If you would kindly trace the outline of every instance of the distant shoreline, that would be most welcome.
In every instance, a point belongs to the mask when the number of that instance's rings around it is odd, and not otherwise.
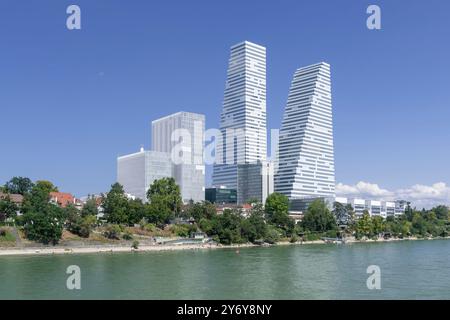
[[[141,245],[138,249],[134,249],[130,246],[120,245],[91,246],[79,247],[74,246],[72,247],[38,247],[20,248],[16,247],[4,248],[0,248],[0,256],[29,256],[56,255],[107,253],[128,253],[172,251],[188,250],[223,249],[234,249],[256,247],[263,247],[265,246],[248,243],[244,244],[223,245],[217,244],[208,244],[197,244],[162,245]],[[355,240],[353,239],[347,240],[345,244],[360,243],[384,243],[402,241],[427,240],[439,240],[450,239],[450,237],[428,238],[420,238],[413,237],[403,239]],[[293,243],[285,241],[272,245],[267,245],[266,247],[293,245],[330,244],[322,240],[317,240],[313,241],[306,241]]]

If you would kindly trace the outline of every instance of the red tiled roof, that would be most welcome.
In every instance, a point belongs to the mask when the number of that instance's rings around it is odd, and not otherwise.
[[[69,193],[57,192],[51,192],[50,194],[51,200],[57,202],[57,204],[61,206],[61,207],[65,207],[70,203],[74,203],[75,199],[73,195]]]

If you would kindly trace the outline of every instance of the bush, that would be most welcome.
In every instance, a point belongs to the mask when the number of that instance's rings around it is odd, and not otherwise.
[[[171,226],[170,230],[176,235],[180,237],[184,237],[186,238],[190,236],[191,232],[194,232],[198,229],[193,225],[189,225],[182,224],[178,225],[175,225]]]
[[[306,233],[305,236],[305,241],[316,241],[321,239],[321,235],[317,233]]]
[[[125,240],[132,240],[133,238],[132,234],[131,232],[127,230],[123,235],[122,238]]]
[[[106,238],[111,239],[119,240],[120,239],[119,236],[121,232],[121,229],[119,225],[115,225],[115,224],[113,225],[108,225],[105,230],[103,234]]]
[[[335,230],[330,230],[325,233],[325,237],[332,238],[336,238],[337,236],[337,231]]]
[[[290,239],[290,243],[296,243],[298,240],[298,236],[294,235],[292,235]]]
[[[151,223],[148,223],[144,225],[143,229],[149,232],[154,232],[156,230],[156,226],[155,225]]]
[[[267,233],[264,239],[264,241],[270,244],[275,244],[280,238],[280,231],[276,228],[272,226],[269,226],[267,230]]]
[[[134,240],[132,244],[132,248],[137,250],[139,246],[139,242],[140,241]]]
[[[68,220],[68,225],[67,229],[71,232],[84,238],[88,238],[89,237],[92,230],[92,228],[96,223],[96,217],[94,216],[88,216],[82,217],[78,215],[72,215]]]

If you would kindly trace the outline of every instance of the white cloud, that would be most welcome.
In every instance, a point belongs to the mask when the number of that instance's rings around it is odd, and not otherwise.
[[[413,207],[422,208],[430,208],[437,205],[450,205],[450,186],[448,186],[442,182],[436,183],[430,186],[418,184],[412,186],[408,188],[391,191],[381,188],[376,184],[361,181],[354,185],[346,185],[339,182],[336,186],[336,193],[338,196],[351,197],[358,197],[372,199],[377,199],[390,200],[401,199],[411,201]]]

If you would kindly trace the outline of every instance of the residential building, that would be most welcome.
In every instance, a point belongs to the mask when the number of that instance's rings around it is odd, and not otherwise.
[[[75,206],[76,201],[75,197],[71,194],[70,193],[56,192],[50,192],[50,202],[55,204],[63,208],[64,208],[69,204],[74,204]]]
[[[213,186],[223,186],[233,189],[238,189],[238,164],[256,163],[265,160],[267,151],[266,112],[266,47],[245,41],[231,47],[224,97],[220,121],[220,130],[223,137],[216,142],[216,162],[213,169]]]
[[[300,68],[295,73],[291,85],[279,136],[278,155],[278,165],[275,177],[275,191],[286,195],[290,200],[295,199],[321,197],[334,197],[335,191],[333,136],[330,65],[324,62]]]
[[[14,203],[19,206],[22,205],[24,197],[20,194],[12,194],[4,193],[0,192],[0,200],[3,200],[9,198]]]
[[[152,150],[170,154],[173,167],[173,176],[180,189],[183,202],[186,203],[192,200],[196,202],[205,200],[205,169],[203,157],[204,146],[203,139],[205,128],[205,116],[201,114],[186,112],[178,112],[153,121],[152,122]]]
[[[392,216],[398,216],[404,214],[406,209],[407,201],[399,200],[393,201],[373,200],[353,198],[336,197],[335,201],[344,204],[350,204],[355,212],[356,217],[361,217],[366,210],[371,217],[378,216],[385,218]]]
[[[316,200],[324,201],[330,211],[333,210],[334,203],[338,202],[344,205],[350,204],[357,218],[361,217],[366,210],[371,217],[380,216],[384,218],[391,216],[398,216],[404,214],[406,209],[406,201],[400,200],[392,201],[376,200],[372,200],[356,198],[334,197],[310,197],[312,198],[293,199],[290,201],[289,210],[290,214],[297,213],[305,213],[311,203]]]

